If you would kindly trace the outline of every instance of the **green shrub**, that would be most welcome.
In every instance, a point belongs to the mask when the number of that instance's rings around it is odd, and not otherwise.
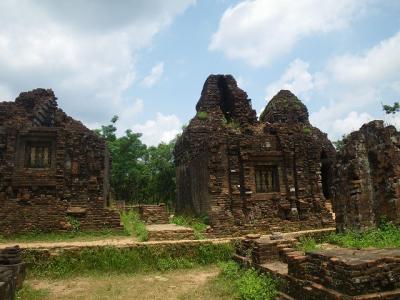
[[[233,289],[233,294],[239,298],[245,300],[263,300],[274,299],[277,293],[277,283],[271,276],[257,272],[255,269],[242,269],[234,262],[232,261],[227,263],[221,264],[221,272],[219,276],[220,280],[224,280],[226,282],[231,285],[231,289]]]
[[[317,243],[315,239],[307,236],[301,236],[299,240],[299,242],[296,246],[296,249],[299,250],[306,252],[314,250],[317,248]]]
[[[204,233],[208,225],[205,222],[205,221],[199,218],[196,218],[188,216],[179,215],[177,216],[173,216],[170,221],[174,224],[181,226],[193,228],[194,232],[195,239],[204,239]]]
[[[239,293],[242,299],[247,300],[258,300],[275,299],[276,293],[276,282],[269,276],[264,274],[260,274],[253,269],[249,269],[243,273],[242,277],[238,281],[238,287]]]
[[[197,117],[201,120],[206,120],[208,117],[208,113],[204,111],[201,111],[197,112]]]
[[[129,234],[130,235],[135,235],[138,239],[140,241],[147,241],[148,239],[148,232],[145,224],[142,220],[141,221],[138,213],[134,211],[129,211],[127,212],[122,212],[121,215],[121,221],[122,221],[125,232]]]
[[[42,277],[59,278],[77,275],[97,273],[123,273],[128,274],[141,272],[158,271],[163,271],[207,265],[229,260],[233,254],[234,250],[232,244],[228,243],[214,244],[208,243],[200,245],[191,245],[145,246],[140,246],[133,248],[104,247],[85,249],[79,251],[67,250],[62,251],[54,256],[49,256],[41,252],[29,251],[24,254],[24,260],[28,263],[29,271],[33,276]]]
[[[312,130],[310,129],[312,128],[306,127],[303,128],[303,133],[307,134],[311,134]]]

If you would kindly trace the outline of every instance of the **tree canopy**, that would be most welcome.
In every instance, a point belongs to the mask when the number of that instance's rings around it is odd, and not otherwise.
[[[140,141],[141,133],[134,133],[128,129],[123,136],[119,137],[116,136],[118,116],[114,116],[111,120],[110,124],[101,126],[101,129],[95,130],[98,134],[106,139],[112,159],[111,185],[117,200],[122,200],[133,203],[145,203],[150,204],[161,203],[165,203],[169,206],[174,206],[175,202],[175,191],[176,187],[175,176],[175,169],[173,157],[173,149],[176,141],[168,143],[161,143],[157,146],[147,146]]]

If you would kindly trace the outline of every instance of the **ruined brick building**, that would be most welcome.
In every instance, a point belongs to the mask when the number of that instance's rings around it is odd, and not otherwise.
[[[78,121],[74,120],[57,107],[56,98],[52,90],[37,89],[32,91],[21,93],[15,102],[0,102],[0,234],[6,234],[31,230],[40,230],[44,231],[70,229],[72,225],[85,229],[95,229],[105,227],[120,227],[119,214],[106,208],[110,190],[109,181],[110,158],[106,146],[105,141]]]
[[[324,204],[331,198],[332,169],[335,158],[335,149],[325,134],[310,124],[306,107],[291,91],[283,90],[274,96],[258,119],[245,92],[238,87],[234,78],[229,75],[210,75],[206,81],[196,108],[197,114],[190,122],[177,143],[174,151],[177,168],[177,211],[208,216],[211,224],[216,232],[225,232],[255,230],[282,231],[333,226],[332,216]]]
[[[352,133],[344,140],[344,144],[338,153],[337,164],[335,170],[335,179],[333,192],[334,196],[334,208],[336,215],[337,228],[340,232],[347,229],[360,230],[376,226],[383,219],[400,224],[400,134],[393,125],[385,127],[383,121],[373,121],[362,126],[360,130]]]

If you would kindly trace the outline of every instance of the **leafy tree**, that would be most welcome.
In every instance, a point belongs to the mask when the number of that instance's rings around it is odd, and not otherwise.
[[[386,114],[394,114],[400,111],[400,106],[399,102],[394,102],[394,104],[392,105],[386,105],[382,104],[383,110],[384,110]]]
[[[175,144],[175,140],[167,144],[162,143],[157,146],[148,147],[140,141],[141,133],[134,133],[130,130],[126,131],[124,136],[120,137],[116,136],[118,116],[114,116],[109,125],[102,126],[95,132],[106,139],[112,159],[111,183],[117,199],[135,203],[158,203],[163,202],[170,206],[174,206],[175,202],[175,191],[176,187],[175,176],[175,170],[173,156],[173,149]]]
[[[339,151],[344,147],[345,141],[348,135],[344,135],[346,134],[342,135],[342,138],[332,142],[335,147],[337,151]]]

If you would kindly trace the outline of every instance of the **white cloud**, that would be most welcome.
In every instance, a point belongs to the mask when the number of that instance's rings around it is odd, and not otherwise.
[[[137,124],[132,127],[132,131],[142,133],[142,142],[148,145],[156,145],[161,142],[168,142],[175,138],[177,134],[181,132],[182,124],[178,117],[175,115],[164,115],[161,113],[157,113],[155,120],[149,120],[142,124]]]
[[[12,95],[8,88],[6,86],[0,85],[0,101],[11,101],[12,99]]]
[[[275,58],[290,51],[298,41],[313,34],[324,33],[343,28],[359,13],[361,8],[369,1],[347,0],[299,0],[295,1],[289,0],[257,0],[251,1],[247,0],[227,9],[221,18],[218,30],[213,36],[209,48],[211,50],[220,50],[230,59],[242,59],[254,66],[268,65]]]
[[[311,114],[310,118],[313,123],[328,133],[333,140],[355,129],[354,127],[360,125],[362,121],[366,121],[372,119],[385,119],[387,123],[391,123],[399,127],[400,120],[397,116],[391,117],[384,116],[381,107],[381,102],[385,102],[385,95],[396,95],[400,96],[400,91],[398,77],[398,71],[400,67],[400,31],[393,36],[381,41],[381,42],[359,54],[348,54],[335,57],[328,62],[325,70],[318,76],[320,84],[316,84],[316,90],[323,94],[330,94],[331,100],[328,105],[324,105],[317,111]],[[387,101],[390,103],[397,100],[397,99]]]
[[[400,65],[400,32],[391,37],[382,41],[377,45],[358,55],[348,54],[336,57],[328,64],[328,70],[332,75],[333,78],[339,82],[343,82],[347,85],[366,85],[375,84],[382,82],[398,80]]]
[[[171,1],[155,0],[136,0],[124,1],[118,5],[109,1],[83,1],[73,0],[65,2],[42,0],[0,1],[0,81],[2,85],[1,93],[15,96],[20,92],[39,87],[52,88],[59,99],[60,106],[70,115],[88,124],[95,124],[108,122],[112,115],[126,113],[126,101],[124,93],[136,78],[135,63],[138,51],[150,45],[155,35],[163,28],[169,25],[177,14],[182,13],[194,0],[175,0]],[[134,124],[135,120],[126,118],[126,126]]]
[[[142,84],[143,85],[146,87],[151,87],[160,80],[164,72],[164,63],[162,62],[160,62],[153,67],[148,75],[143,79]]]
[[[312,74],[308,71],[309,67],[309,64],[299,59],[297,59],[291,63],[288,68],[285,72],[280,78],[280,79],[268,85],[266,89],[266,100],[268,101],[278,92],[282,89],[286,89],[291,91],[299,97],[308,100],[309,98],[308,92],[314,88],[314,80]]]
[[[363,124],[373,120],[374,118],[370,115],[367,113],[359,113],[355,111],[351,111],[345,118],[335,120],[333,124],[334,136],[339,136],[346,133],[350,133],[351,132],[359,129]]]

